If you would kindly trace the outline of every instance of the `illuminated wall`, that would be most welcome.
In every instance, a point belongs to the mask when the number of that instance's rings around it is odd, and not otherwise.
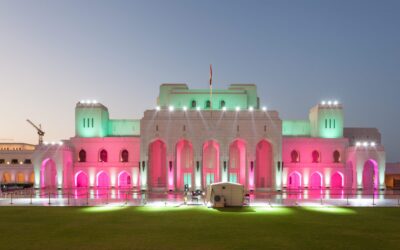
[[[283,120],[282,123],[282,135],[285,136],[303,136],[307,137],[311,135],[311,132],[310,121],[306,120]]]
[[[386,160],[386,156],[383,145],[369,146],[359,145],[361,146],[353,146],[346,149],[347,160],[353,171],[352,177],[353,181],[352,187],[357,189],[370,188],[372,186],[377,189],[385,189],[385,176]]]
[[[140,137],[114,137],[92,138],[83,138],[73,137],[70,142],[74,151],[73,168],[73,176],[79,173],[84,173],[88,178],[88,186],[95,187],[97,184],[97,176],[100,172],[104,172],[108,176],[110,186],[117,187],[122,183],[125,187],[129,177],[132,188],[140,186],[138,182],[140,153]],[[100,156],[100,151],[104,149],[107,153],[107,161],[101,161]],[[125,149],[128,153],[127,158],[122,158],[122,153]],[[80,159],[80,152],[85,151],[85,159]],[[76,177],[72,184],[73,186],[77,186]],[[125,178],[121,183],[121,176]]]
[[[342,180],[338,180],[338,176],[350,176],[352,170],[346,166],[346,151],[349,142],[347,138],[329,139],[321,138],[299,137],[284,137],[283,141],[282,158],[284,162],[284,174],[283,178],[284,186],[289,187],[288,179],[294,172],[298,173],[301,178],[302,188],[317,188],[317,183],[322,182],[322,188],[331,188],[331,179],[335,178],[335,187],[337,187]],[[351,189],[352,183],[351,178],[345,182],[343,181],[343,186]],[[315,152],[318,152],[318,157],[315,157]]]
[[[100,103],[85,103],[80,102],[76,105],[75,112],[75,133],[76,137],[90,138],[99,137],[127,136],[136,136],[140,135],[140,120],[133,120],[123,119],[119,120],[115,119],[110,119],[108,109]]]
[[[312,108],[309,115],[310,122],[311,128],[311,137],[328,138],[343,138],[343,127],[344,123],[342,106],[340,104],[336,105],[325,105],[319,104]]]
[[[34,165],[35,186],[79,187],[81,188],[103,186],[126,188],[134,187],[142,189],[165,191],[183,191],[186,184],[190,190],[206,188],[212,182],[229,181],[243,184],[247,190],[266,190],[288,188],[362,188],[367,186],[365,182],[373,180],[373,188],[384,188],[384,175],[385,155],[384,150],[379,141],[365,144],[371,148],[363,148],[349,145],[349,139],[343,137],[343,106],[336,102],[323,102],[310,109],[309,120],[281,120],[278,112],[261,108],[255,84],[232,84],[226,89],[214,89],[212,100],[208,89],[189,89],[186,84],[162,84],[157,102],[158,106],[145,111],[141,120],[127,119],[110,119],[108,109],[101,104],[94,101],[82,101],[77,104],[75,110],[75,122],[76,136],[60,145],[42,145],[35,150]],[[3,174],[8,181],[21,181],[23,175],[17,171],[10,171]],[[123,153],[125,149],[130,156],[124,161]],[[29,179],[27,172],[24,179]]]
[[[196,108],[206,109],[221,110],[223,105],[224,104],[227,109],[235,109],[237,106],[243,109],[247,109],[248,107],[259,108],[256,85],[252,84],[231,84],[228,89],[213,89],[212,98],[210,100],[210,90],[206,89],[189,89],[186,84],[163,84],[160,88],[160,93],[158,99],[158,106],[165,107],[173,106],[176,108],[181,109],[185,106],[189,109],[195,108],[191,106],[195,101]],[[210,101],[210,107],[206,106],[208,101]]]

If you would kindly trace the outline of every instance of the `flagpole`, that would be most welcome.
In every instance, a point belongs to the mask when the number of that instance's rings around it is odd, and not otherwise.
[[[210,90],[210,110],[212,110],[212,64],[210,64],[210,80],[209,84]]]

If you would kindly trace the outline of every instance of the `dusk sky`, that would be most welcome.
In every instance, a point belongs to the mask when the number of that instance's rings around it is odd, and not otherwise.
[[[231,83],[256,83],[261,103],[279,112],[282,119],[307,119],[309,108],[324,99],[338,99],[345,107],[345,125],[349,127],[378,127],[382,135],[387,154],[387,161],[400,161],[400,1],[172,1],[2,1],[0,3],[0,61],[1,123],[0,136],[1,142],[20,142],[37,143],[36,131],[24,120],[28,118],[42,125],[46,132],[45,141],[67,139],[74,136],[74,110],[76,102],[82,99],[96,99],[108,107],[112,118],[141,118],[145,109],[155,108],[160,83],[186,83],[192,88],[208,88],[209,64],[213,64],[214,88],[225,88]]]

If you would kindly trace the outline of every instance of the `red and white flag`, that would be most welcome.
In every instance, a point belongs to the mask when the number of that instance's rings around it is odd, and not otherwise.
[[[209,84],[211,88],[212,86],[212,64],[210,64],[210,77]]]

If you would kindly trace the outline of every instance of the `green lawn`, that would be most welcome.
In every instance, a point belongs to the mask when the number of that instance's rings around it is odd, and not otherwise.
[[[268,248],[289,249],[400,249],[400,208],[253,208],[216,210],[200,207],[182,208],[119,207],[0,207],[0,249],[167,249],[264,249]]]

